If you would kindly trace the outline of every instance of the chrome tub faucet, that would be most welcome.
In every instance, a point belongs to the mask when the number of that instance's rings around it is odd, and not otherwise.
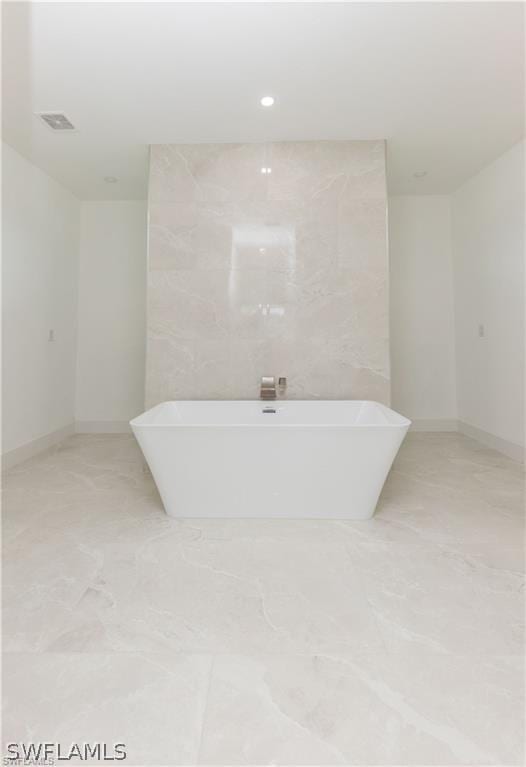
[[[261,377],[260,394],[260,399],[265,400],[271,400],[276,399],[276,386],[274,377],[266,376]]]
[[[287,384],[287,381],[285,377],[279,377],[277,389],[276,384],[275,377],[268,376],[264,376],[261,378],[260,391],[260,399],[265,400],[273,400],[277,398],[278,394],[284,396]]]

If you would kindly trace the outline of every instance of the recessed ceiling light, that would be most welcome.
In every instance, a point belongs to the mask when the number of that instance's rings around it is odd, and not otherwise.
[[[275,101],[274,97],[270,96],[265,96],[260,99],[260,104],[264,107],[269,107],[273,105]]]
[[[423,170],[424,171],[418,171],[413,173],[413,176],[416,178],[422,178],[426,176],[427,175],[427,171]]]
[[[271,174],[272,172],[272,168],[270,167],[262,167],[261,169],[261,173],[264,174]]]
[[[113,183],[117,183],[118,179],[116,177],[112,176],[108,176],[104,177],[104,179],[105,182],[110,184]]]

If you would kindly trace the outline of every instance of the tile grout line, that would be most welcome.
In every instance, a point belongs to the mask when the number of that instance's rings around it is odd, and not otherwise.
[[[211,655],[211,663],[209,672],[209,676],[205,699],[201,724],[201,729],[198,747],[196,753],[196,765],[201,765],[201,755],[205,730],[205,726],[207,721],[208,715],[210,693],[216,661],[216,652]]]

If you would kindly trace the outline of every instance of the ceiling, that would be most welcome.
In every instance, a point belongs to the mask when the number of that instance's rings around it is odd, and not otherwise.
[[[390,194],[448,193],[522,137],[524,108],[524,48],[523,3],[485,3],[171,3],[97,2],[3,3],[4,139],[82,199],[140,199],[146,197],[148,145],[152,143],[386,138],[388,150],[388,180]],[[63,111],[78,129],[73,133],[56,133],[39,121],[34,112]],[[276,96],[275,106],[264,111],[258,100],[267,93]],[[106,184],[105,176],[117,177],[118,183]],[[424,178],[413,177],[418,171],[428,171]]]

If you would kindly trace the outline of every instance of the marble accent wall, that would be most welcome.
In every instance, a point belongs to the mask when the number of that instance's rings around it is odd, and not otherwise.
[[[336,142],[291,142],[260,144],[160,145],[151,147],[149,199],[148,339],[147,343],[146,406],[170,399],[250,399],[258,397],[261,375],[287,376],[289,398],[368,399],[390,402],[389,361],[387,211],[384,141],[340,141]]]

